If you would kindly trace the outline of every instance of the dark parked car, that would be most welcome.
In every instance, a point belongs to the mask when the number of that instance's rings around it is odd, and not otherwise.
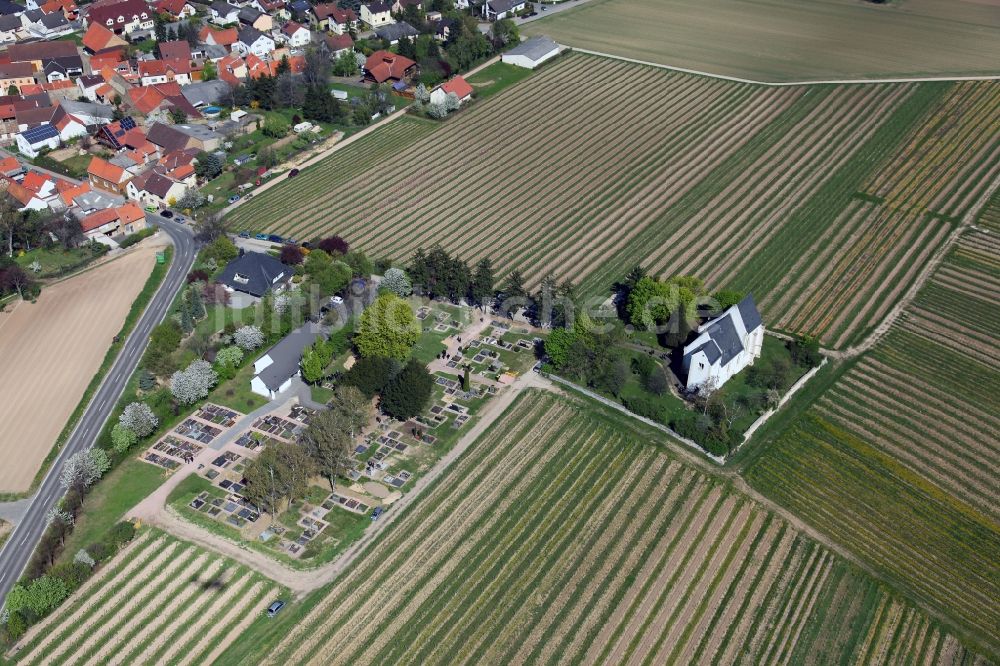
[[[172,218],[174,215],[173,211],[168,210],[164,210],[159,214],[163,217],[168,219]]]
[[[384,513],[384,509],[381,507],[376,507],[371,515],[371,519],[373,522],[377,520]]]
[[[281,243],[283,242],[283,238],[278,235],[272,234],[267,236],[266,240],[273,243]]]
[[[268,607],[267,612],[267,617],[272,618],[285,606],[285,602],[281,600],[276,600]]]
[[[247,231],[242,231],[238,234],[240,238],[250,238],[250,233]]]
[[[289,171],[288,176],[290,178],[297,176],[299,174],[299,170],[298,168],[294,168]]]

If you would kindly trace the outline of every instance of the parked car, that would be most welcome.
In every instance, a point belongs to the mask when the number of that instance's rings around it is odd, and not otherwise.
[[[285,606],[285,602],[282,600],[276,600],[267,608],[267,617],[272,618]]]
[[[168,210],[164,210],[159,214],[163,217],[169,219],[174,217],[174,213],[172,211]]]
[[[293,245],[297,244],[295,239],[293,238],[285,238],[282,243]]]
[[[310,250],[312,246],[311,242],[307,241],[303,241],[300,245],[300,247],[306,250]]]
[[[230,205],[236,202],[240,199],[239,195],[232,195],[228,197],[227,201]]]
[[[297,176],[299,174],[299,170],[298,168],[294,168],[289,171],[288,176],[290,178]]]
[[[384,509],[381,507],[376,507],[371,515],[371,519],[374,523],[384,512]]]
[[[282,243],[283,239],[280,235],[271,234],[266,237],[266,240],[273,243]]]
[[[175,221],[181,224],[183,224],[186,222],[186,218],[182,215],[178,215],[175,217]]]
[[[144,207],[145,212],[155,213],[158,211],[158,207],[151,205]]]
[[[268,234],[260,233],[259,233],[254,236],[254,238],[258,240],[267,241],[269,237]]]
[[[250,233],[247,231],[242,231],[238,234],[240,238],[250,238]]]

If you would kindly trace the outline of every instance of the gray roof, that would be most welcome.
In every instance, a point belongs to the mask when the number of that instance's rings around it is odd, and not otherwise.
[[[43,16],[40,20],[40,23],[50,30],[69,25],[69,23],[63,14],[59,12],[54,12]]]
[[[60,104],[65,111],[71,114],[78,115],[87,115],[97,117],[105,118],[109,120],[113,118],[114,114],[114,110],[112,106],[105,104],[78,101],[76,100],[65,99],[60,101]]]
[[[242,26],[238,32],[238,37],[239,41],[248,46],[250,46],[260,38],[263,34],[251,26]]]
[[[230,91],[229,85],[225,82],[221,80],[211,80],[192,83],[182,87],[181,91],[184,97],[194,106],[204,106],[218,103],[228,95]]]
[[[405,22],[400,22],[387,25],[380,28],[376,31],[376,35],[381,39],[385,39],[391,42],[395,42],[402,38],[409,38],[419,36],[419,31],[409,24]]]
[[[246,6],[241,8],[238,15],[239,20],[245,23],[252,23],[258,19],[264,13],[251,6]]]
[[[16,16],[12,14],[0,15],[0,31],[10,31],[19,29],[23,26],[19,16]]]
[[[495,13],[503,13],[511,11],[516,6],[524,4],[525,0],[489,0],[488,5]]]
[[[188,136],[192,137],[201,141],[221,140],[224,138],[206,125],[200,124],[180,124],[172,126],[174,129]]]
[[[506,55],[518,55],[527,57],[532,60],[538,60],[551,52],[559,48],[555,42],[549,38],[544,36],[539,36],[527,40],[507,51]],[[490,6],[495,6],[492,2]]]
[[[308,323],[293,331],[267,351],[266,355],[272,359],[272,363],[261,371],[257,376],[261,379],[267,388],[276,392],[284,382],[296,374],[298,370],[303,351],[319,337],[323,330],[321,326],[312,323]]]
[[[247,252],[232,261],[224,268],[217,281],[237,291],[260,297],[271,289],[276,280],[281,281],[291,275],[291,270],[277,259],[267,254],[255,252]],[[240,280],[236,279],[239,274]]]
[[[239,8],[222,1],[218,0],[211,3],[210,8],[212,10],[223,17],[229,16],[233,13],[239,14]]]
[[[725,365],[744,350],[743,344],[730,315],[726,315],[712,322],[707,330],[712,342],[716,345],[718,350],[721,354],[721,365]],[[710,356],[709,361],[714,364],[714,360]],[[711,356],[707,350],[705,354]]]
[[[737,306],[745,328],[748,333],[753,331],[762,325],[762,319],[753,297],[752,294],[748,294],[739,302]]]
[[[206,59],[215,60],[225,57],[231,51],[224,46],[215,44],[200,44],[198,48],[203,52]]]
[[[7,15],[19,14],[25,11],[25,7],[24,6],[9,0],[0,0],[0,14]]]

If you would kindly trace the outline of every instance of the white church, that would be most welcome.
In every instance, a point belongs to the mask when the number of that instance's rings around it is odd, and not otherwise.
[[[752,296],[748,295],[737,304],[732,306],[716,317],[699,326],[697,338],[685,346],[683,352],[683,369],[686,374],[686,390],[691,391],[706,387],[712,390],[717,389],[760,356],[764,335],[764,328],[761,317]]]

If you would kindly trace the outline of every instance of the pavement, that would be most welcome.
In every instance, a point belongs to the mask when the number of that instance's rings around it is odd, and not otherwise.
[[[142,355],[152,328],[163,320],[176,294],[182,287],[196,256],[197,246],[190,228],[155,215],[149,215],[146,219],[156,224],[167,234],[174,246],[174,255],[166,277],[135,326],[108,372],[34,495],[25,506],[19,505],[20,520],[0,551],[0,599],[4,599],[25,568],[46,526],[46,514],[65,493],[58,479],[65,460],[76,453],[91,448],[120,397],[128,379],[134,371]]]

